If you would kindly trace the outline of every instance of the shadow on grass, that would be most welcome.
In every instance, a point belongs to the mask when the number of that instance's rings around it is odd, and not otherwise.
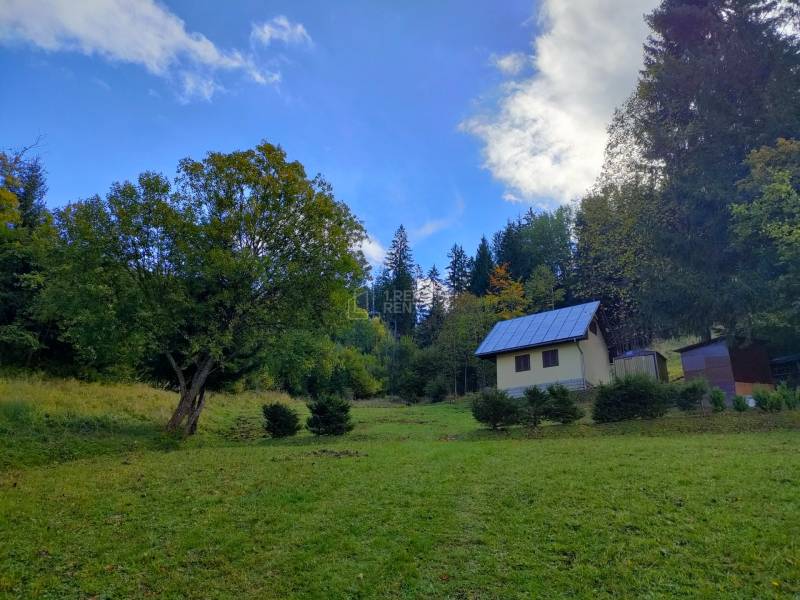
[[[38,466],[96,456],[143,450],[154,450],[167,451],[175,449],[180,445],[180,437],[167,434],[161,425],[153,422],[106,416],[93,416],[68,413],[53,415],[36,411],[28,402],[7,402],[0,405],[0,470],[29,466]]]

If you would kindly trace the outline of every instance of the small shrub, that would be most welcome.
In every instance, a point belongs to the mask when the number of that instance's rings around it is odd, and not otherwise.
[[[702,379],[693,379],[680,384],[674,384],[674,397],[676,405],[683,411],[688,411],[695,410],[701,407],[703,398],[708,391],[708,385],[706,381]]]
[[[521,420],[526,424],[530,426],[535,427],[539,425],[541,421],[547,419],[549,414],[551,401],[549,394],[543,391],[535,385],[525,390],[525,398],[528,404],[521,410]]]
[[[713,412],[722,412],[726,409],[725,403],[726,397],[724,391],[719,388],[713,388],[709,393],[709,400],[712,407]]]
[[[295,435],[301,428],[297,413],[286,405],[279,403],[266,404],[262,406],[262,410],[265,422],[265,429],[273,438],[281,438]]]
[[[775,393],[779,398],[783,406],[784,406],[789,410],[793,410],[797,408],[800,403],[800,389],[791,389],[787,383],[784,382],[779,384],[775,392]]]
[[[649,419],[662,416],[668,411],[668,400],[667,389],[661,383],[646,375],[631,375],[615,380],[609,384],[599,386],[596,400],[593,410],[593,418],[597,423],[613,422],[641,418]]]
[[[562,385],[556,384],[548,388],[548,395],[550,398],[549,409],[546,417],[550,420],[566,424],[572,423],[580,419],[584,416],[584,411],[578,407],[571,392],[567,388]]]
[[[764,388],[754,389],[753,396],[757,407],[766,412],[777,412],[781,410],[783,406],[783,402],[781,396],[777,393]]]
[[[441,402],[446,398],[449,392],[450,388],[448,381],[446,381],[444,377],[438,376],[426,383],[424,389],[425,396],[433,402]]]
[[[350,403],[341,397],[332,395],[322,395],[307,404],[311,414],[307,420],[307,428],[316,435],[343,435],[354,428],[350,415]]]
[[[473,401],[472,408],[472,414],[476,420],[487,425],[494,429],[519,423],[520,417],[520,410],[517,404],[505,391],[493,389],[487,389],[482,392],[480,396]]]
[[[750,409],[745,398],[740,395],[736,395],[733,399],[733,408],[738,412],[745,412]]]

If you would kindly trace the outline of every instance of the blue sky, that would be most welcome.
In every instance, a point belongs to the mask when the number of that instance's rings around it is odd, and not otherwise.
[[[172,176],[179,158],[251,147],[263,139],[280,144],[312,174],[321,172],[364,223],[373,239],[368,250],[375,261],[401,222],[409,229],[417,261],[426,269],[434,262],[443,268],[447,250],[456,241],[473,253],[481,234],[489,235],[529,206],[547,209],[571,200],[590,184],[601,162],[605,123],[613,107],[631,91],[644,34],[641,16],[653,2],[588,0],[565,9],[563,0],[486,2],[272,1],[241,0],[223,4],[209,1],[37,0],[0,0],[0,65],[6,84],[0,102],[0,146],[17,148],[43,136],[39,150],[49,173],[49,204],[54,207],[107,190],[113,181],[133,178],[142,170],[158,170]],[[575,36],[591,35],[592,27],[607,38],[600,53]]]

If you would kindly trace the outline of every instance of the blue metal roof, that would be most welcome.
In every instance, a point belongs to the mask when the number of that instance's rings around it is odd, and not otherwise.
[[[519,349],[552,344],[582,338],[587,335],[587,330],[600,305],[599,301],[595,301],[579,305],[512,319],[497,323],[475,351],[475,356],[487,356]]]

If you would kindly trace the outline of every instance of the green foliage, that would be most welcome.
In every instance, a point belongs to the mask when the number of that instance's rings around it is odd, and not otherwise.
[[[333,395],[321,395],[308,403],[308,408],[311,414],[308,418],[306,425],[309,430],[316,435],[342,435],[352,430],[354,426],[351,420],[350,411],[350,403],[341,397]]]
[[[521,420],[526,424],[533,427],[537,427],[541,422],[549,417],[551,405],[551,398],[548,393],[535,386],[526,389],[524,394],[528,405],[521,410]]]
[[[708,383],[703,379],[694,379],[684,382],[671,385],[675,403],[681,410],[686,411],[696,410],[701,407],[703,399],[708,392]]]
[[[572,423],[580,419],[584,416],[584,411],[578,407],[572,394],[567,388],[562,385],[556,384],[548,388],[548,394],[550,401],[546,418],[550,420],[565,424]]]
[[[287,437],[295,435],[301,428],[299,418],[297,413],[286,405],[282,403],[263,404],[262,411],[265,423],[265,429],[269,435],[275,438]]]
[[[762,292],[749,299],[757,315],[755,325],[773,340],[782,342],[790,347],[797,343],[797,333],[800,329],[800,317],[794,303],[800,295],[800,140],[779,139],[776,144],[752,151],[747,160],[749,174],[739,185],[741,202],[732,207],[734,236],[738,248],[748,260],[748,279],[755,288]]]
[[[781,395],[766,388],[758,388],[753,391],[753,396],[756,406],[764,412],[778,412],[782,410],[783,406],[783,400]]]
[[[491,362],[480,359],[474,355],[475,350],[494,325],[498,318],[487,297],[479,298],[465,292],[454,297],[440,333],[433,347],[427,366],[445,375],[454,394],[465,393],[494,385],[494,366]]]
[[[525,284],[524,289],[525,296],[528,302],[528,311],[535,313],[549,310],[553,310],[561,305],[564,300],[566,292],[564,288],[559,288],[557,278],[547,265],[539,265],[534,271]]]
[[[725,403],[726,397],[724,391],[716,387],[711,389],[709,393],[709,400],[713,410],[713,412],[723,412],[726,407]]]
[[[738,412],[745,412],[749,410],[749,406],[748,406],[747,401],[743,396],[739,395],[735,395],[732,402],[734,410]]]
[[[573,257],[571,232],[572,214],[569,208],[562,207],[552,212],[528,210],[521,218],[508,223],[504,229],[496,233],[493,239],[493,248],[495,256],[495,265],[508,264],[510,278],[520,281],[528,281],[540,266],[544,266],[557,277],[559,287],[567,284],[572,268]]]
[[[266,142],[249,151],[209,154],[202,161],[182,160],[174,187],[161,174],[143,173],[135,183],[114,184],[106,199],[95,198],[66,207],[58,213],[59,240],[52,254],[58,258],[45,273],[39,311],[59,322],[63,336],[75,346],[84,361],[162,357],[172,367],[175,387],[180,389],[180,400],[169,426],[192,434],[204,404],[202,396],[211,372],[217,381],[235,378],[261,366],[263,354],[273,334],[299,327],[328,329],[345,317],[344,305],[363,277],[363,256],[353,250],[363,238],[365,231],[346,206],[334,199],[330,186],[320,178],[308,179],[301,164],[287,161],[283,150]]]
[[[373,292],[375,300],[375,307],[394,336],[399,337],[413,334],[417,318],[416,294],[417,290],[417,281],[420,277],[419,268],[414,262],[406,229],[400,225],[387,252],[383,269],[376,280]]]
[[[433,402],[441,402],[446,398],[450,390],[448,382],[444,376],[440,374],[426,383],[424,389],[424,395]]]
[[[475,419],[481,423],[488,425],[492,429],[496,429],[512,425],[518,424],[520,420],[520,409],[518,405],[505,391],[494,389],[486,389],[472,402],[472,413]]]
[[[448,253],[449,262],[447,268],[447,282],[453,294],[458,295],[469,290],[472,268],[472,262],[467,255],[462,246],[455,243]]]
[[[575,396],[564,386],[558,384],[548,387],[546,393],[534,385],[524,391],[527,404],[521,411],[521,419],[528,425],[535,427],[545,420],[567,424],[575,422],[584,416],[583,410],[578,407],[575,401]]]
[[[593,419],[599,423],[603,423],[627,420],[639,418],[648,419],[664,416],[668,409],[668,392],[663,385],[648,375],[631,375],[624,378],[615,380],[611,383],[599,386],[597,397],[593,410]]]
[[[473,295],[480,297],[485,295],[489,291],[491,274],[495,267],[491,254],[488,242],[485,237],[482,237],[472,263],[472,269],[469,290]]]
[[[776,388],[775,393],[780,399],[782,404],[788,410],[795,410],[800,404],[800,388],[796,389],[791,388],[786,382],[782,382]]]
[[[416,328],[414,337],[420,347],[425,348],[430,346],[434,343],[442,328],[446,317],[446,290],[435,265],[434,264],[428,272],[420,291],[420,306],[418,312],[420,313],[421,319]]]

